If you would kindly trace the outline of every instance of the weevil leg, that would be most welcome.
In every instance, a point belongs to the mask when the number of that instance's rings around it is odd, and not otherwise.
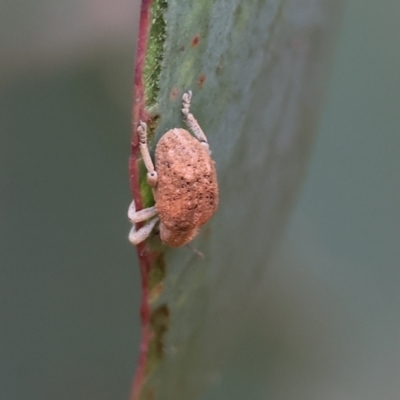
[[[147,180],[150,186],[154,188],[157,184],[157,173],[155,170],[154,165],[149,152],[147,138],[147,124],[140,120],[138,128],[138,132],[140,144],[140,149],[145,166],[147,170]]]
[[[190,111],[190,107],[192,96],[192,92],[189,90],[188,92],[183,94],[182,99],[182,110],[183,118],[186,123],[200,142],[209,150],[209,146],[206,135],[204,133],[199,124]]]
[[[139,211],[136,211],[136,208],[134,200],[133,200],[130,205],[128,211],[128,217],[131,222],[134,223],[142,222],[156,215],[157,211],[155,206],[143,209]]]
[[[142,242],[146,239],[148,238],[154,227],[159,221],[159,217],[157,217],[151,220],[146,224],[144,226],[137,230],[135,225],[133,225],[131,230],[129,234],[129,240],[132,244],[136,245]]]
[[[135,201],[133,200],[130,205],[128,211],[128,217],[133,225],[129,234],[129,241],[135,245],[139,244],[147,238],[159,220],[159,217],[154,218],[145,224],[144,226],[137,230],[135,224],[139,222],[142,222],[157,215],[157,211],[155,206],[136,211]]]

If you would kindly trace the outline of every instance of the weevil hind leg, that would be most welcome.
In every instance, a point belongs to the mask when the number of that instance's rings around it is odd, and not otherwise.
[[[128,212],[128,217],[133,225],[129,234],[129,240],[132,244],[136,245],[144,241],[148,237],[159,220],[159,217],[154,218],[145,224],[144,226],[137,230],[135,225],[136,223],[145,221],[157,215],[157,211],[155,206],[136,211],[136,206],[134,201],[132,201],[129,207]]]
[[[201,143],[203,145],[210,151],[208,142],[207,138],[199,124],[193,115],[190,111],[190,107],[192,96],[192,92],[189,90],[188,92],[183,94],[182,99],[182,110],[183,118],[186,123],[196,137]]]
[[[135,224],[133,225],[128,237],[130,242],[134,245],[137,245],[147,239],[151,233],[155,226],[159,221],[159,217],[157,217],[147,222],[144,226],[137,230]]]

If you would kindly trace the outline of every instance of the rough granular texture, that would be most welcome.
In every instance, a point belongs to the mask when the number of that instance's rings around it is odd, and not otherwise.
[[[201,226],[209,220],[216,210],[218,205],[218,186],[214,162],[208,153],[207,149],[184,129],[172,129],[162,136],[157,145],[155,155],[156,164],[155,168],[158,175],[158,181],[155,193],[156,206],[160,220],[160,235],[163,242],[172,247],[178,247],[187,243],[196,236]]]

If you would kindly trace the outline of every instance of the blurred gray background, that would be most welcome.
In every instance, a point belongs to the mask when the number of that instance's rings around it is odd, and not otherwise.
[[[127,243],[128,224],[125,213],[130,200],[127,165],[129,151],[132,74],[139,1],[118,0],[108,4],[93,1],[4,1],[0,2],[0,341],[0,400],[127,399],[136,362],[139,338],[138,314],[140,285],[135,250]],[[254,324],[233,354],[228,368],[206,399],[372,399],[396,400],[400,398],[400,245],[399,177],[400,79],[400,3],[396,0],[349,0],[339,37],[330,88],[307,178],[292,219],[254,309]]]

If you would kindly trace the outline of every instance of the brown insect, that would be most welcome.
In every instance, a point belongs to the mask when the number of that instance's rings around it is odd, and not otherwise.
[[[209,145],[206,137],[195,118],[190,112],[190,105],[192,94],[190,90],[182,96],[182,111],[184,120],[195,135],[195,138],[186,130],[178,128],[167,131],[161,138],[157,144],[155,152],[155,168],[149,152],[147,141],[147,125],[141,120],[139,124],[138,131],[140,142],[140,149],[147,171],[147,181],[152,188],[155,201],[155,206],[137,211],[133,200],[128,211],[128,217],[133,225],[129,235],[129,240],[135,245],[145,240],[150,234],[155,226],[159,221],[160,238],[167,245],[174,247],[179,247],[188,243],[199,233],[200,229],[214,214],[218,205],[218,187],[215,164],[210,155]],[[137,231],[135,223],[150,220]]]

